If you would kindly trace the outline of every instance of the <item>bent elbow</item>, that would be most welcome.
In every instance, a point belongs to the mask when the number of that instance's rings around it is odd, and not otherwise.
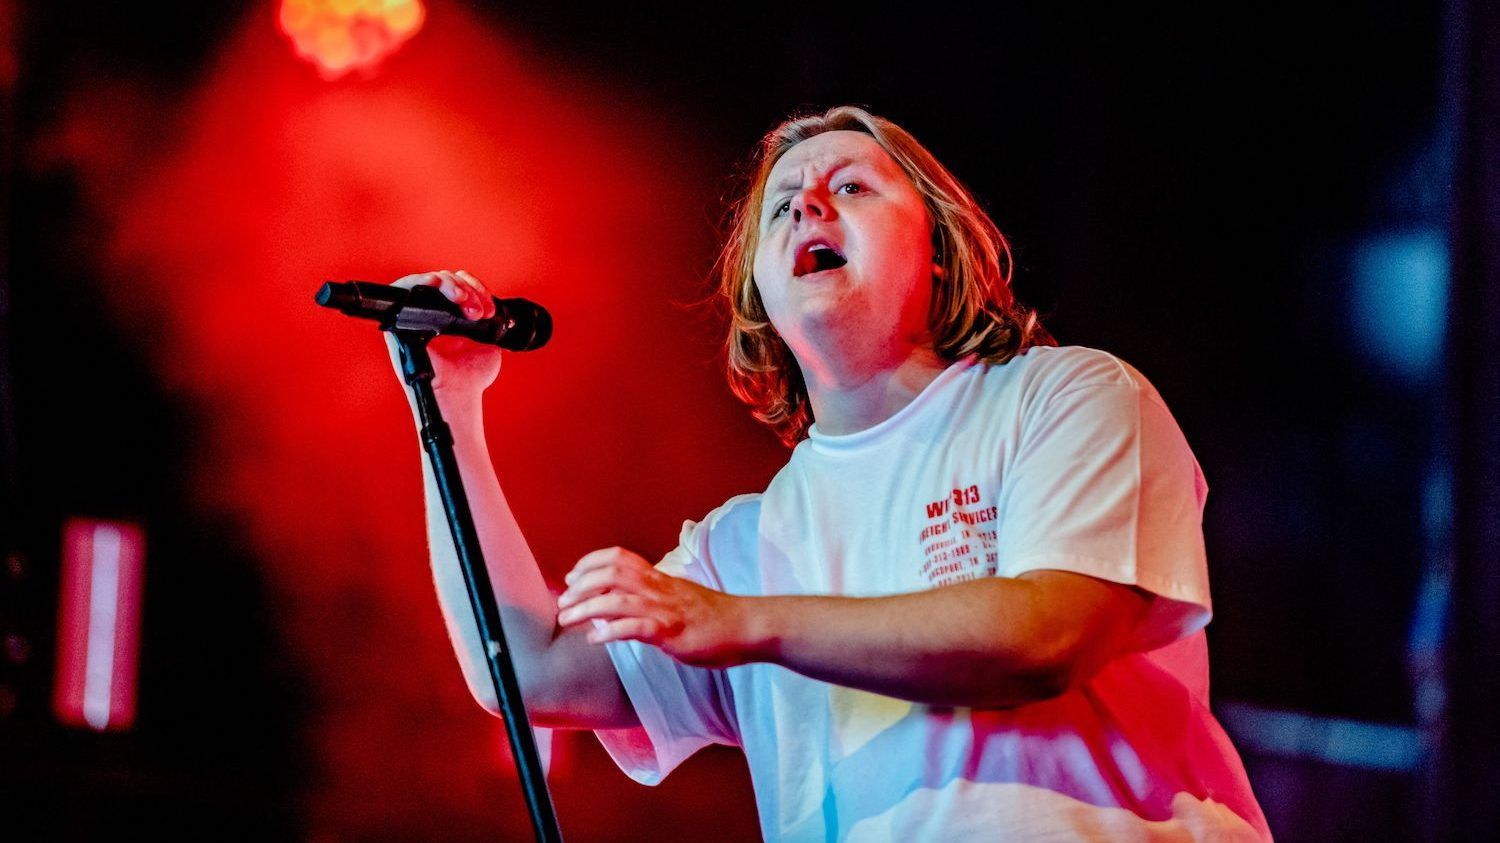
[[[500,704],[492,687],[471,685],[469,689],[472,698],[480,707],[493,716],[500,716]]]
[[[529,686],[523,681],[521,685],[521,699],[527,719],[535,725],[544,726],[555,726],[555,716],[547,700],[540,695],[540,689],[534,685]],[[470,695],[478,705],[489,714],[496,717],[502,717],[501,707],[494,689],[491,685],[470,686]]]
[[[1091,677],[1092,671],[1086,671],[1072,642],[1060,638],[1043,645],[1034,645],[1026,649],[1023,656],[1011,651],[1001,658],[1001,663],[990,675],[1003,678],[998,683],[994,683],[993,692],[997,700],[995,706],[1010,708],[1056,698],[1080,686]]]
[[[1013,708],[1033,703],[1042,702],[1062,695],[1076,686],[1069,671],[1050,664],[1036,664],[1020,669],[1013,668],[1006,672],[1006,678],[995,691],[995,699],[990,707],[1001,708]]]
[[[1028,702],[1038,702],[1055,698],[1083,687],[1098,674],[1105,664],[1089,652],[1081,650],[1056,653],[1051,657],[1027,666],[1018,676],[1018,685]]]
[[[1088,677],[1082,677],[1068,664],[1052,664],[1035,670],[1028,680],[1028,688],[1033,701],[1044,701],[1058,697],[1078,687]]]

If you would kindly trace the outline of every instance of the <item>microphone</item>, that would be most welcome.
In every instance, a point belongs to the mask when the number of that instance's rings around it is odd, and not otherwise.
[[[497,313],[489,319],[471,320],[465,318],[460,307],[445,297],[435,287],[419,286],[408,289],[364,281],[336,282],[330,281],[323,284],[314,297],[317,304],[336,309],[347,315],[379,321],[381,330],[404,330],[461,336],[512,351],[528,351],[541,347],[549,341],[552,331],[552,321],[549,313],[539,305],[522,298],[493,298]]]

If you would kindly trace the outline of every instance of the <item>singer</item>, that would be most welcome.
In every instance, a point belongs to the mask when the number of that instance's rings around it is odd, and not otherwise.
[[[576,562],[560,597],[549,591],[507,505],[485,446],[480,397],[500,371],[499,349],[447,336],[430,343],[440,403],[449,422],[527,704],[539,725],[592,729],[628,776],[652,785],[706,743],[741,746],[748,760],[763,834],[769,840],[1269,840],[1269,833],[1236,751],[1209,710],[1205,627],[1212,613],[1200,520],[1207,484],[1164,400],[1137,370],[1102,350],[1056,346],[1033,312],[1013,300],[1007,242],[967,189],[903,128],[852,106],[786,121],[763,138],[718,267],[729,310],[729,384],[794,450],[765,491],[736,497],[681,530],[680,544],[655,565],[624,548],[599,549]],[[466,679],[482,706],[497,709],[431,470],[427,471],[427,519],[437,592]],[[398,286],[434,286],[475,320],[490,316],[491,295],[472,274],[446,271],[407,276]]]

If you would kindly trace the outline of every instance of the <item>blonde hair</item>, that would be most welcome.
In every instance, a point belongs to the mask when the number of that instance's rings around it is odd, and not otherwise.
[[[798,143],[825,132],[847,130],[862,132],[873,138],[902,169],[922,197],[934,226],[933,243],[940,272],[934,272],[932,306],[929,321],[934,350],[941,358],[952,362],[974,354],[987,364],[1003,364],[1030,346],[1056,344],[1033,311],[1017,304],[1010,287],[1012,260],[1007,240],[964,185],[904,128],[855,106],[837,106],[823,113],[792,117],[764,135],[751,162],[753,173],[746,193],[731,207],[727,238],[717,264],[721,292],[731,312],[727,346],[727,376],[733,393],[752,406],[755,417],[770,426],[790,447],[805,437],[813,419],[808,395],[799,366],[787,345],[770,323],[752,275],[759,239],[760,210],[770,172],[781,156]]]

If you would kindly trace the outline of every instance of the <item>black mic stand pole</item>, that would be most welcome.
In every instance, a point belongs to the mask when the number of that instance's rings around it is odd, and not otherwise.
[[[432,333],[395,329],[391,332],[398,342],[403,378],[414,394],[421,427],[421,438],[445,508],[458,559],[473,608],[480,638],[536,836],[541,843],[560,843],[561,837],[546,778],[504,635],[497,603],[488,575],[469,503],[461,481],[450,428],[442,418],[431,382],[435,373],[426,347]]]

